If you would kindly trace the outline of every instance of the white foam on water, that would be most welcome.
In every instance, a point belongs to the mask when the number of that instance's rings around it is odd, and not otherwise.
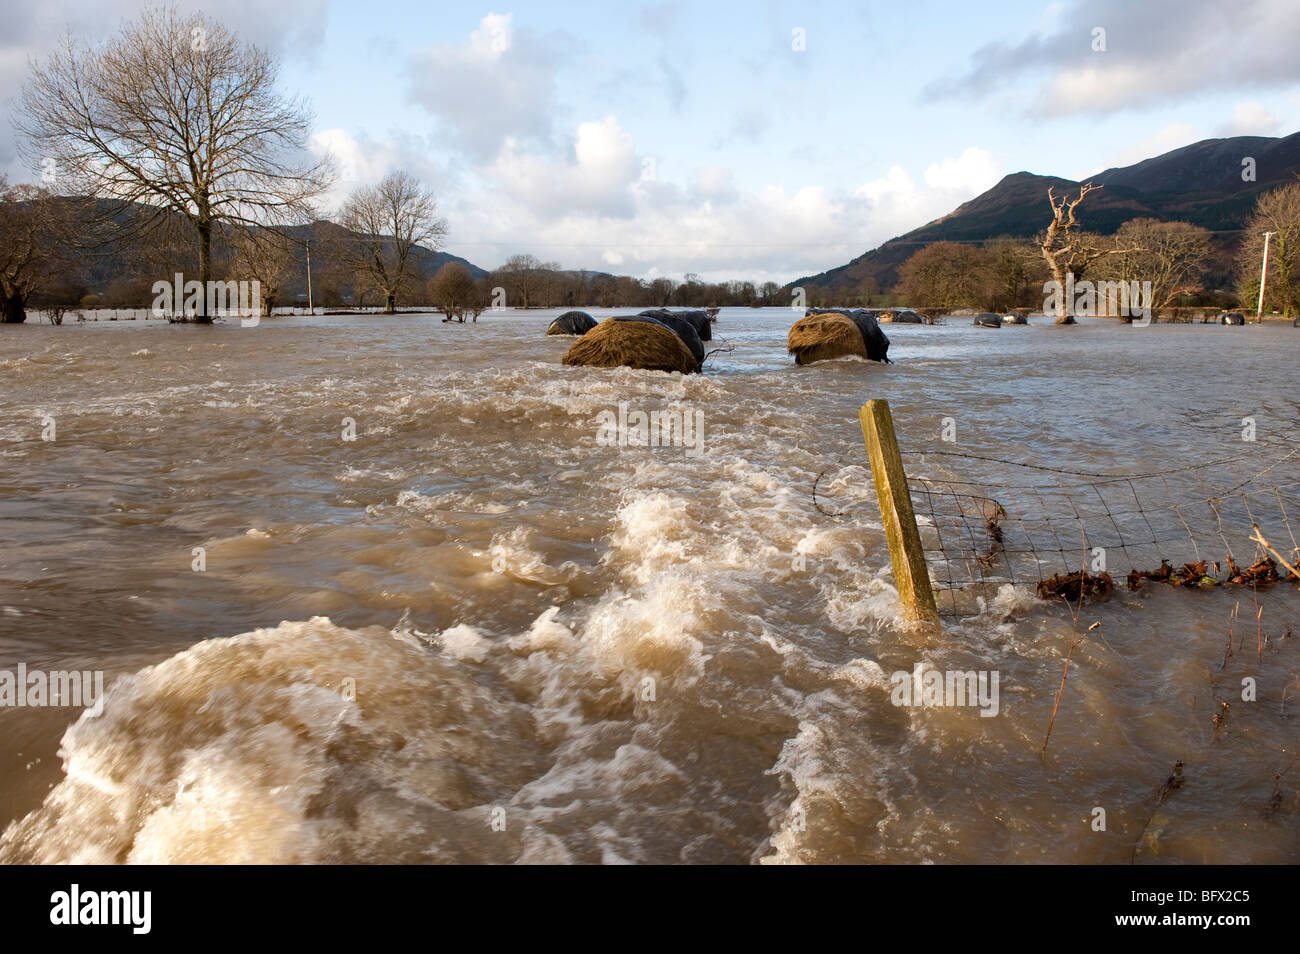
[[[544,554],[534,547],[531,539],[537,534],[531,528],[516,527],[508,531],[494,534],[488,552],[492,569],[496,572],[505,573],[517,579],[550,586],[569,582],[582,571],[576,564],[567,561],[557,566],[548,563]]]
[[[348,463],[341,472],[335,474],[334,479],[342,483],[354,483],[366,480],[377,479],[396,481],[408,479],[409,474],[399,469],[387,469],[371,466],[358,467]]]
[[[68,730],[61,749],[67,772],[39,809],[8,828],[0,842],[0,859],[19,860],[294,862],[371,860],[662,861],[664,831],[690,832],[691,843],[708,852],[735,836],[726,814],[699,811],[699,801],[717,800],[710,772],[687,766],[677,737],[732,690],[710,672],[716,653],[761,665],[782,642],[799,655],[806,678],[860,693],[880,679],[873,662],[858,656],[836,666],[795,645],[805,637],[764,623],[771,582],[788,578],[794,551],[822,561],[806,588],[833,615],[862,580],[845,572],[853,558],[845,548],[857,529],[819,527],[780,476],[725,454],[699,463],[645,456],[629,460],[623,502],[613,516],[605,562],[620,582],[583,603],[546,608],[520,633],[496,634],[469,620],[426,636],[411,628],[351,630],[319,618],[204,642],[112,685],[100,720],[81,719]],[[547,566],[525,527],[495,534],[491,549],[522,579],[550,583],[579,567]],[[718,486],[709,506],[668,489],[689,475]],[[774,710],[793,718],[807,690],[787,687]],[[842,619],[844,626],[866,625],[871,608],[864,605]],[[405,490],[397,501],[418,508],[435,501]],[[884,612],[893,613],[886,587],[875,594]],[[493,828],[494,811],[503,812],[505,831]],[[238,540],[265,536],[255,527]],[[354,679],[355,702],[343,689]]]
[[[464,549],[470,574],[498,572],[497,593],[603,578],[600,591],[537,610],[531,620],[502,632],[472,612],[427,628],[347,629],[320,618],[199,644],[114,685],[99,724],[80,720],[63,739],[67,776],[40,807],[0,838],[0,857],[7,860],[198,861],[655,861],[712,858],[804,861],[888,856],[883,847],[852,854],[858,830],[880,831],[880,844],[898,847],[900,808],[917,790],[906,769],[893,764],[911,734],[931,723],[889,707],[886,674],[874,657],[876,640],[903,625],[870,507],[831,518],[813,508],[809,492],[818,457],[798,450],[801,422],[755,405],[742,417],[714,412],[710,403],[733,398],[718,381],[623,370],[578,377],[550,369],[451,374],[436,390],[403,389],[367,410],[397,434],[439,408],[442,426],[429,440],[453,446],[465,440],[457,407],[482,409],[484,392],[493,394],[493,415],[522,422],[564,451],[551,478],[503,471],[443,492],[416,483],[365,509],[367,516],[455,522],[458,514],[498,518],[481,537]],[[674,448],[595,448],[595,415],[624,399],[650,407],[705,408],[707,454],[691,460]],[[552,557],[555,529],[535,522],[527,504],[565,475],[608,498],[599,570]],[[870,500],[869,474],[849,465],[819,487],[839,506]],[[339,481],[419,480],[420,469],[356,462],[339,469]],[[265,530],[217,543],[252,547]],[[771,443],[773,454],[754,455],[755,441]],[[342,690],[355,679],[355,702]]]
[[[281,863],[385,858],[385,829],[404,815],[414,827],[404,834],[421,850],[456,858],[458,838],[440,839],[436,819],[483,804],[504,780],[515,790],[529,777],[519,771],[537,758],[528,716],[482,688],[457,667],[387,631],[345,629],[318,618],[197,644],[165,661],[112,683],[100,718],[84,716],[66,731],[60,752],[67,774],[38,809],[9,827],[0,840],[0,859],[82,863],[137,862]]]
[[[444,631],[435,638],[436,644],[445,652],[458,659],[476,663],[481,663],[486,659],[492,648],[492,643],[473,627],[466,624],[459,624]]]

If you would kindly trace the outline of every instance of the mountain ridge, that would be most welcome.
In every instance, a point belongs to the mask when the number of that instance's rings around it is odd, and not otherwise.
[[[1244,136],[1202,140],[1123,167],[1111,167],[1081,181],[1023,171],[1006,174],[996,185],[935,219],[887,241],[844,264],[791,281],[785,288],[803,287],[829,292],[854,293],[871,282],[881,292],[897,284],[899,267],[918,249],[937,241],[984,242],[1000,237],[1029,238],[1044,229],[1050,219],[1048,188],[1055,188],[1057,196],[1088,181],[1105,186],[1091,194],[1079,208],[1080,223],[1087,230],[1112,235],[1125,221],[1148,216],[1165,221],[1187,221],[1215,232],[1216,260],[1229,263],[1241,229],[1259,194],[1292,180],[1300,170],[1300,136],[1299,132],[1283,137]],[[1243,180],[1245,158],[1253,159],[1254,180]],[[1224,281],[1224,274],[1211,276]]]

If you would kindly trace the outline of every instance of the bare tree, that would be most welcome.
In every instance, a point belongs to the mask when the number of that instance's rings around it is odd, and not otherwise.
[[[114,200],[123,208],[139,202],[149,214],[134,217],[133,228],[151,228],[178,214],[189,224],[198,250],[199,280],[205,284],[211,279],[213,232],[225,223],[272,225],[309,220],[313,202],[333,181],[329,160],[311,161],[304,151],[312,113],[301,100],[283,98],[275,89],[279,67],[272,56],[200,13],[182,17],[168,7],[148,8],[137,22],[125,24],[115,38],[95,47],[75,45],[70,34],[45,63],[35,65],[24,91],[17,125],[25,140],[24,153],[33,166],[54,161],[63,182],[76,193]],[[198,320],[212,320],[201,308]]]
[[[1049,202],[1053,211],[1053,220],[1036,242],[1058,288],[1056,324],[1073,324],[1072,303],[1066,300],[1067,275],[1072,274],[1076,280],[1082,277],[1089,265],[1100,258],[1136,250],[1117,245],[1111,247],[1098,236],[1083,232],[1079,227],[1076,215],[1076,208],[1090,192],[1102,187],[1089,182],[1082,185],[1077,199],[1066,196],[1055,198],[1053,188],[1048,189]]]
[[[1000,311],[1031,303],[1031,297],[1041,286],[1045,271],[1038,248],[1033,244],[1017,238],[1002,236],[985,243],[984,248],[988,254],[991,285],[989,304],[991,309]]]
[[[516,302],[525,309],[537,303],[537,297],[542,291],[544,277],[542,273],[543,263],[533,255],[520,254],[509,257],[505,264],[494,272],[494,278],[506,289],[509,301]]]
[[[563,272],[559,262],[544,262],[539,265],[539,281],[540,293],[539,302],[544,307],[552,307],[560,303],[565,293],[565,289],[570,280],[569,276]]]
[[[691,272],[684,275],[683,282],[679,285],[673,281],[671,288],[667,286],[651,286],[658,288],[663,288],[667,297],[661,302],[655,302],[667,306],[670,302],[689,307],[696,307],[704,304],[705,294],[705,286],[697,273]]]
[[[658,307],[665,307],[671,303],[678,286],[674,280],[665,276],[653,279],[650,283],[650,303]],[[688,279],[692,277],[687,275]]]
[[[1238,257],[1238,289],[1243,306],[1255,307],[1259,294],[1259,283],[1264,244],[1264,232],[1272,232],[1268,248],[1268,267],[1265,310],[1280,310],[1285,316],[1293,315],[1300,298],[1300,221],[1300,183],[1293,183],[1260,195],[1254,211],[1245,226],[1242,244]]]
[[[1123,223],[1115,235],[1115,257],[1106,264],[1105,275],[1127,282],[1151,281],[1152,305],[1158,309],[1170,306],[1180,296],[1200,290],[1202,273],[1210,252],[1211,232],[1187,222],[1166,222],[1151,218],[1138,218]]]
[[[0,323],[16,324],[26,321],[26,304],[29,298],[64,265],[65,253],[70,250],[81,203],[74,199],[56,197],[44,188],[28,185],[9,186],[7,179],[0,174]]]
[[[446,221],[438,216],[436,202],[432,193],[406,172],[396,171],[386,176],[378,185],[361,187],[353,192],[338,214],[338,224],[353,234],[343,244],[343,254],[347,264],[373,288],[384,296],[386,313],[394,313],[397,296],[407,280],[408,261],[412,249],[418,245],[435,252],[439,249],[447,230]]]
[[[941,241],[925,246],[912,255],[900,268],[900,292],[911,306],[925,308],[952,308],[964,306],[985,306],[992,293],[991,253],[978,246],[950,241]]]
[[[269,316],[282,299],[287,288],[300,275],[297,254],[297,243],[282,233],[272,229],[240,229],[232,231],[229,241],[232,250],[230,272],[241,279],[258,281],[260,288],[261,315]]]
[[[482,309],[481,293],[478,285],[465,267],[458,262],[446,263],[433,278],[428,281],[427,290],[428,297],[446,314],[446,320],[459,319],[463,324],[465,315],[469,313],[475,322]]]
[[[621,305],[635,305],[650,304],[646,281],[629,276],[619,276],[614,279],[614,285],[611,304],[616,306]]]

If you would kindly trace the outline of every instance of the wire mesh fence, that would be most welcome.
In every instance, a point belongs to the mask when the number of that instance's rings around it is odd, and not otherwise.
[[[943,457],[962,458],[962,480],[907,474],[929,572],[941,614],[960,612],[964,595],[987,593],[1006,583],[1033,587],[1040,596],[1071,599],[1106,594],[1116,586],[1140,587],[1154,581],[1179,586],[1265,586],[1284,581],[1300,582],[1295,570],[1300,558],[1295,521],[1300,515],[1300,448],[1273,446],[1175,469],[1142,474],[1108,475],[1046,467],[958,452],[929,452]],[[991,475],[982,481],[973,473],[983,465]]]

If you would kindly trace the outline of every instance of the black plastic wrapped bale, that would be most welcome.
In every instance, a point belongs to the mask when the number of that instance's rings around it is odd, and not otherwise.
[[[582,335],[596,327],[597,323],[588,313],[580,311],[570,311],[560,315],[551,322],[547,330],[547,335]]]

